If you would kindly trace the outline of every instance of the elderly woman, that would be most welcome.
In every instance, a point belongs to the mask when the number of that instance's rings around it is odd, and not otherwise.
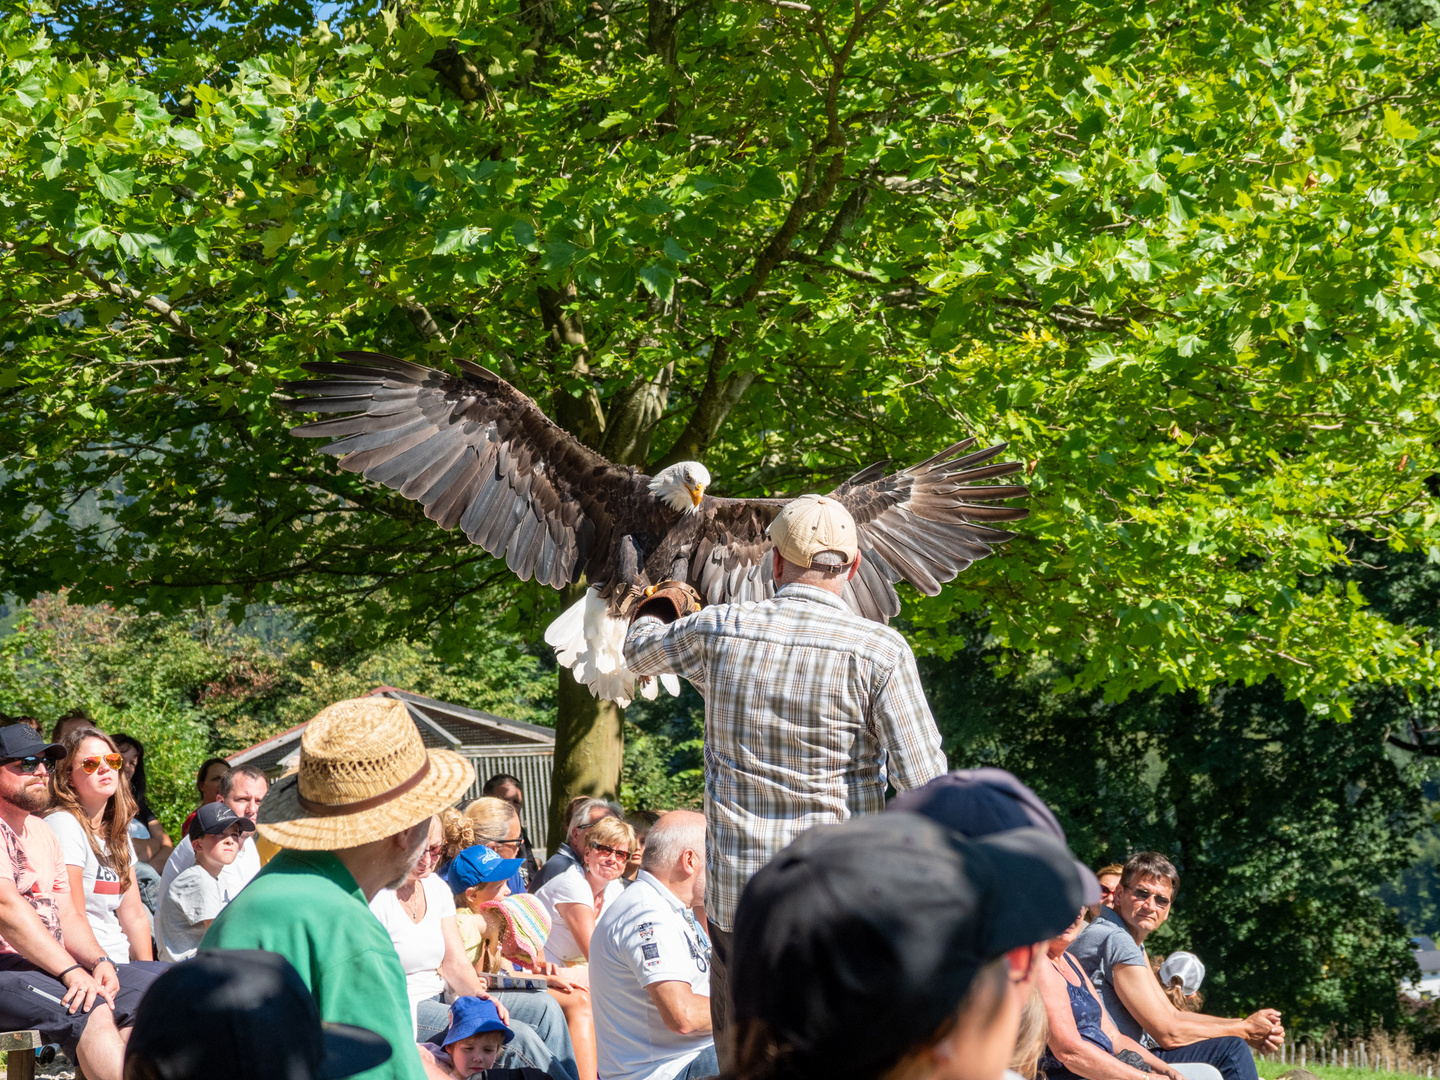
[[[572,865],[544,885],[536,895],[551,914],[552,928],[546,947],[547,960],[565,967],[588,965],[590,941],[595,924],[607,904],[619,897],[624,887],[620,879],[627,867],[636,843],[634,828],[619,818],[605,817],[595,822],[585,833],[584,849],[581,853],[583,864]],[[588,986],[588,976],[567,972],[582,977]]]
[[[432,818],[429,837],[419,860],[398,888],[378,891],[369,906],[389,934],[404,968],[418,1043],[431,1042],[449,1028],[449,1011],[445,995],[491,997],[466,954],[457,924],[456,909],[450,886],[434,872],[445,850],[445,836],[440,818]],[[576,1080],[575,1061],[563,1015],[548,995],[530,994],[525,999],[493,997],[507,1011],[515,1038],[507,1044],[496,1066],[501,1068],[535,1066],[549,1073],[553,1080]]]
[[[1049,1031],[1047,1048],[1038,1065],[1048,1080],[1143,1080],[1144,1072],[1116,1055],[1120,1055],[1146,1063],[1154,1075],[1169,1080],[1184,1080],[1181,1073],[1132,1039],[1120,1033],[1104,1009],[1100,997],[1076,961],[1065,952],[1085,925],[1085,911],[1083,907],[1068,928],[1047,943],[1047,960],[1041,965],[1039,987]]]

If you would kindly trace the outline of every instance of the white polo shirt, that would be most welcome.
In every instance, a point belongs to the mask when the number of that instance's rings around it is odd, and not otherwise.
[[[709,998],[709,943],[680,900],[656,878],[642,870],[634,883],[604,909],[592,935],[590,954],[590,983],[600,1075],[607,1080],[671,1080],[714,1041],[709,1033],[684,1037],[667,1028],[645,987],[663,981],[687,982],[695,994]]]

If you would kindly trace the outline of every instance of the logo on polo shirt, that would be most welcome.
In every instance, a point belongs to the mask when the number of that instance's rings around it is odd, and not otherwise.
[[[652,943],[642,944],[642,954],[643,966],[646,971],[652,970],[660,966],[659,949],[658,944]]]
[[[638,932],[639,938],[643,941],[647,941],[653,939],[654,935],[654,924],[651,922],[645,922],[638,925]]]

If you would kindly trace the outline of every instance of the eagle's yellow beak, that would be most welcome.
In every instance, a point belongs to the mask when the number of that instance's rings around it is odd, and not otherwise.
[[[698,507],[702,501],[705,489],[705,485],[701,484],[692,488],[688,488],[691,496],[693,506]]]

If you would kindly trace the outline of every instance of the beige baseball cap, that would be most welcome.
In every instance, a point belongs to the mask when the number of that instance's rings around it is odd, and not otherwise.
[[[802,567],[839,567],[853,563],[858,553],[858,534],[854,519],[841,503],[830,497],[807,493],[794,499],[785,505],[769,527],[768,535],[781,555],[786,561]],[[836,553],[829,557],[816,560],[823,553]]]

